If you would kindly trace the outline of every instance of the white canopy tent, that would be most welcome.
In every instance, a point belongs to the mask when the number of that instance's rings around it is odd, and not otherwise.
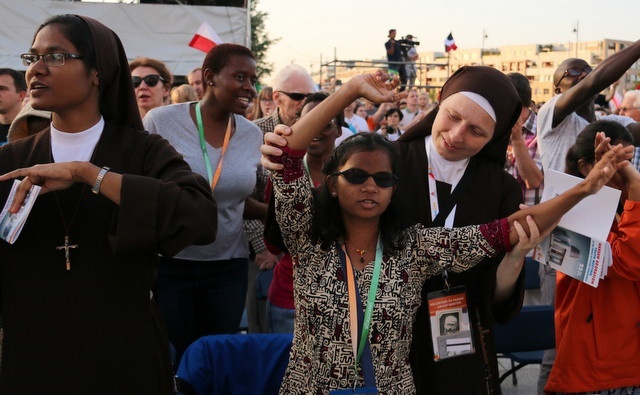
[[[241,44],[249,47],[250,36],[248,8],[230,7],[171,5],[99,3],[41,0],[1,0],[0,5],[0,67],[7,67],[19,70],[26,70],[18,55],[28,51],[37,27],[50,16],[61,14],[77,14],[91,17],[100,21],[116,32],[122,41],[129,60],[142,55],[163,61],[175,75],[185,75],[195,67],[201,66],[205,53],[187,46],[202,22],[208,22],[224,42]]]

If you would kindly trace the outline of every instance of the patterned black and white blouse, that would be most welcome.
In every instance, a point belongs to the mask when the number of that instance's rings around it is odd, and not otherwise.
[[[319,242],[313,242],[310,237],[313,210],[311,186],[302,169],[301,159],[304,152],[287,150],[281,158],[271,158],[286,165],[282,172],[272,172],[277,219],[285,242],[294,260],[294,300],[295,306],[294,335],[289,364],[280,390],[280,394],[326,394],[332,389],[352,387],[355,380],[353,351],[349,316],[347,283],[339,255],[340,247],[337,242],[327,250],[322,249]],[[446,270],[461,271],[468,269],[486,257],[490,257],[509,248],[507,220],[503,219],[488,224],[451,229],[439,228],[426,228],[416,225],[406,229],[406,242],[401,249],[384,254],[369,336],[377,388],[381,394],[411,394],[415,392],[409,361],[409,355],[414,314],[421,302],[421,289],[426,278]],[[362,302],[366,303],[373,273],[373,264],[368,264],[362,272],[356,271],[356,280]],[[357,381],[359,386],[364,382],[359,368]]]

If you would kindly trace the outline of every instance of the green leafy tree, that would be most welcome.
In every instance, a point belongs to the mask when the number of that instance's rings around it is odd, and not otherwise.
[[[272,73],[273,69],[273,64],[266,61],[266,55],[269,47],[279,41],[279,38],[270,38],[266,30],[265,21],[268,16],[267,12],[257,10],[258,0],[252,0],[250,8],[251,38],[251,49],[257,61],[257,72],[259,77],[265,77]]]

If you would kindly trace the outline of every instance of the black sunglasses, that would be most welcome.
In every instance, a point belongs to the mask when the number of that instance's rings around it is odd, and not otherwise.
[[[363,184],[369,177],[372,177],[377,186],[384,188],[392,187],[397,184],[398,178],[397,176],[389,172],[379,172],[374,174],[370,174],[361,169],[357,168],[352,168],[350,169],[332,174],[334,176],[338,176],[342,175],[349,183],[357,185]]]
[[[134,88],[138,88],[142,82],[143,80],[147,86],[151,87],[155,87],[160,81],[165,82],[166,82],[164,78],[162,76],[155,74],[151,74],[144,77],[134,76],[133,75],[132,80]]]
[[[284,94],[290,98],[295,101],[301,101],[306,99],[310,94],[297,93],[293,92],[277,91]]]
[[[587,75],[588,74],[593,70],[589,65],[583,67],[575,66],[566,69],[563,75],[560,79],[556,85],[556,87],[559,86],[561,81],[568,75],[568,76],[577,77],[581,75],[584,71]]]

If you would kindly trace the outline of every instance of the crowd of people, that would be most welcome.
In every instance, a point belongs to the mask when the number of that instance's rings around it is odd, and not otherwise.
[[[271,85],[257,89],[256,61],[250,49],[234,44],[217,44],[180,85],[163,62],[140,56],[129,62],[118,35],[98,21],[78,15],[56,15],[37,27],[30,49],[21,56],[27,73],[0,68],[0,203],[12,199],[7,215],[17,214],[33,185],[43,188],[16,242],[0,241],[0,283],[3,338],[0,371],[0,393],[175,393],[174,374],[187,347],[204,335],[238,333],[245,311],[249,333],[293,333],[293,343],[280,394],[326,394],[354,388],[380,394],[501,394],[493,327],[517,315],[524,302],[524,260],[572,206],[608,185],[623,191],[609,236],[614,264],[597,289],[541,265],[542,303],[556,305],[556,349],[546,353],[539,381],[539,394],[633,394],[640,391],[640,264],[635,219],[640,213],[640,154],[640,91],[627,91],[615,114],[597,114],[595,98],[618,80],[640,57],[640,41],[605,59],[595,69],[582,59],[566,59],[553,76],[557,95],[539,108],[532,102],[529,80],[520,73],[506,74],[488,66],[466,66],[455,71],[436,94],[415,88],[409,62],[417,57],[413,35],[398,40],[392,28],[386,47],[391,69],[355,76],[332,92],[320,92],[307,70],[292,63],[277,72]],[[540,203],[546,173],[551,170],[565,171],[584,180],[556,198]],[[464,301],[465,309],[446,311],[436,321],[436,304],[442,297]],[[441,342],[462,337],[467,342],[451,351]]]

